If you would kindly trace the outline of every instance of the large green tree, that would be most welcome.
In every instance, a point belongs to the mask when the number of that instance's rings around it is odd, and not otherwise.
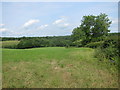
[[[104,38],[108,33],[109,32],[110,32],[109,28],[111,23],[112,23],[106,14],[102,14],[102,12],[100,15],[96,16],[92,15],[84,16],[83,17],[81,21],[81,25],[73,30],[72,35],[72,37],[74,42],[79,41],[84,45],[92,41],[98,41]]]

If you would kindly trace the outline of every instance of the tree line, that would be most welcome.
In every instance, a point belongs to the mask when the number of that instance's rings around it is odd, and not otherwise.
[[[21,49],[35,48],[40,47],[63,47],[76,46],[72,43],[72,39],[71,36],[49,36],[45,37],[27,37],[13,38],[14,37],[10,38],[6,38],[6,37],[1,40],[3,41],[16,40],[20,41],[18,44],[13,46],[14,47],[10,46],[11,47],[7,46],[6,48]]]

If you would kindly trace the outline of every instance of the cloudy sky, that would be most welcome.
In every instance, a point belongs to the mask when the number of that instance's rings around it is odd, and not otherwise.
[[[2,12],[2,14],[0,14],[0,32],[2,36],[10,36],[14,37],[25,36],[59,36],[70,35],[72,32],[73,28],[74,28],[80,25],[82,17],[85,15],[98,15],[101,13],[106,13],[112,22],[112,24],[110,28],[111,32],[118,32],[118,3],[116,2],[3,2],[1,3],[0,4],[0,12]]]

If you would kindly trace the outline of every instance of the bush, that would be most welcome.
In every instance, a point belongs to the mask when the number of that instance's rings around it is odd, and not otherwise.
[[[118,35],[113,35],[115,36],[108,36],[108,38],[103,42],[99,48],[97,48],[95,54],[96,52],[95,56],[100,60],[108,60],[108,62],[115,63],[113,64],[118,65],[119,52],[120,44],[117,42],[119,42]]]
[[[33,46],[33,45],[31,41],[32,40],[21,40],[19,44],[17,46],[18,50],[19,49],[32,48]]]
[[[17,48],[17,45],[8,45],[6,46],[2,46],[2,48],[6,48],[15,49]]]
[[[103,43],[103,41],[98,41],[100,42],[93,42],[89,43],[86,45],[85,46],[85,47],[96,48],[102,45]]]
[[[48,45],[48,41],[47,41],[43,39],[24,39],[22,40],[21,40],[19,44],[17,46],[18,49],[25,49],[29,48],[42,47],[46,47]]]

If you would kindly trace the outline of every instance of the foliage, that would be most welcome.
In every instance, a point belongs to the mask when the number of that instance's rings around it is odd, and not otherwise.
[[[21,37],[17,38],[19,41],[18,40],[19,44],[18,43],[14,45],[14,42],[18,41],[16,40],[10,40],[14,38],[11,38],[7,37],[9,38],[5,37],[4,40],[5,41],[1,41],[5,44],[3,44],[3,48],[14,48],[18,49],[16,48],[21,49],[29,48],[42,47],[67,47],[74,46],[74,44],[71,39],[71,36],[54,36],[48,37],[49,36],[45,37]],[[11,42],[14,41],[13,44],[10,44],[10,42]],[[7,40],[9,41],[6,41]]]
[[[13,37],[0,37],[0,41],[10,41],[17,40],[15,41],[20,40],[23,38],[19,38],[15,37],[17,38]]]
[[[119,50],[120,46],[119,46],[120,44],[118,42],[118,36],[120,33],[108,33],[110,32],[109,28],[111,23],[112,23],[106,14],[102,14],[102,12],[100,15],[96,16],[92,15],[84,16],[83,17],[81,21],[81,25],[79,27],[75,28],[74,29],[71,36],[72,38],[73,43],[75,43],[77,47],[84,47],[97,48],[95,53],[97,58],[101,60],[101,61],[105,61],[104,60],[108,63],[110,62],[115,64],[118,65]]]
[[[103,43],[103,41],[98,41],[100,42],[93,42],[89,43],[86,45],[85,46],[85,47],[96,48],[102,45]]]
[[[111,35],[107,37],[107,38],[103,43],[96,51],[96,57],[97,57],[101,60],[108,60],[109,63],[109,61],[117,65],[119,64],[118,57],[119,59],[119,50],[120,46],[119,41],[120,41],[118,37],[118,35]]]
[[[80,39],[84,39],[85,38],[85,34],[81,29],[80,31],[80,27],[76,27],[78,28],[74,28],[71,36],[73,41],[80,40]]]
[[[47,46],[48,42],[43,39],[24,39],[22,40],[21,40],[17,47],[17,48],[22,49],[31,48],[38,47],[42,47]]]
[[[81,22],[81,25],[73,30],[72,35],[73,41],[82,40],[81,42],[84,46],[85,45],[91,42],[92,41],[100,41],[104,39],[108,34],[109,31],[111,31],[107,29],[110,27],[111,22],[107,16],[106,14],[101,14],[97,16],[92,15],[84,16],[83,17],[83,18]]]
[[[60,36],[56,37],[42,37],[36,38],[38,37],[34,38],[36,37],[32,38],[26,38],[22,39],[18,45],[17,49],[18,48],[25,49],[25,48],[29,48],[42,47],[68,47],[72,45],[72,42],[69,36]]]

